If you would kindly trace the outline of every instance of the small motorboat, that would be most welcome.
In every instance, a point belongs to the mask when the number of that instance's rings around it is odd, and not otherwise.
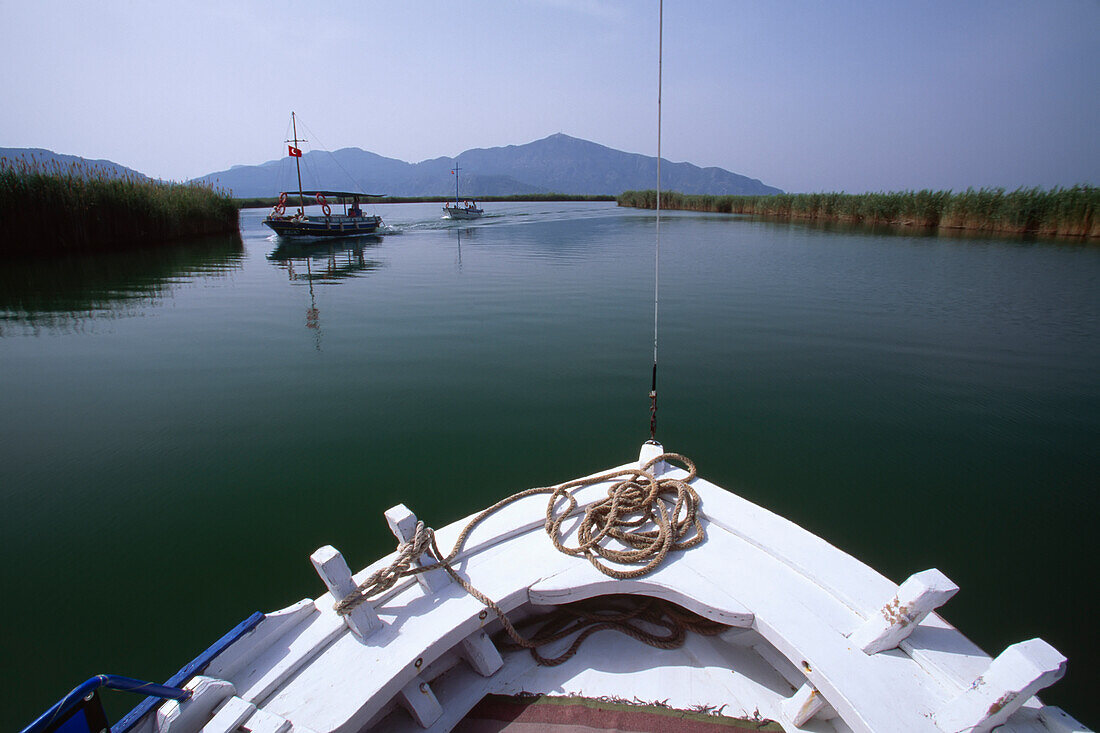
[[[466,220],[479,218],[484,214],[483,209],[479,208],[474,201],[466,200],[460,202],[459,193],[459,171],[462,169],[457,166],[450,171],[455,177],[456,186],[455,199],[453,205],[449,203],[444,205],[444,212],[451,220]]]
[[[444,206],[444,211],[448,217],[455,220],[480,218],[484,214],[483,210],[477,206],[476,202],[470,201],[464,201],[460,204],[457,200],[453,205],[449,203]]]

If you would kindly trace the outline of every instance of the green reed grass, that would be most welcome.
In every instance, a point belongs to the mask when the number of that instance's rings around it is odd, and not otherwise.
[[[675,192],[661,192],[661,208],[751,215],[785,219],[800,219],[1017,233],[1088,238],[1100,236],[1100,188],[1087,185],[1077,185],[1069,188],[1023,188],[1008,192],[1004,189],[969,189],[959,193],[929,190],[859,194],[832,193],[782,194],[767,196],[742,196],[686,195]],[[656,208],[656,191],[626,191],[617,198],[618,205],[641,208]]]
[[[229,194],[204,185],[170,183],[116,176],[96,166],[77,164],[62,166],[55,162],[41,163],[32,159],[0,159],[0,251],[7,253],[69,252],[107,250],[164,243],[209,235],[238,232],[238,209]]]

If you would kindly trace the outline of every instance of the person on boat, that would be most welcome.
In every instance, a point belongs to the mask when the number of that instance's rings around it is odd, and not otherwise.
[[[351,217],[362,217],[362,210],[360,209],[359,202],[355,200],[352,204],[348,211],[348,215]]]

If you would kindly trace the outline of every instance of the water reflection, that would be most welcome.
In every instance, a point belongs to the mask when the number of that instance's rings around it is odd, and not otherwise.
[[[381,268],[382,262],[366,258],[365,248],[380,243],[382,238],[376,236],[364,236],[323,242],[311,241],[304,242],[282,241],[268,256],[268,260],[286,271],[291,283],[304,283],[308,286],[310,305],[306,312],[305,326],[313,334],[315,350],[322,351],[322,334],[320,310],[317,306],[314,282],[336,283]]]
[[[462,242],[463,234],[465,234],[468,241],[473,237],[476,232],[476,229],[472,227],[461,227],[454,229],[457,239],[457,268],[460,272],[462,268]]]
[[[282,241],[268,256],[268,260],[277,266],[286,270],[291,281],[337,281],[356,276],[382,267],[382,262],[365,258],[365,248],[381,242],[381,238],[376,236],[347,238],[332,242],[304,242]]]
[[[220,277],[243,267],[244,247],[239,235],[206,238],[193,243],[154,248],[92,254],[8,259],[0,270],[0,337],[23,334],[38,335],[43,332],[82,332],[92,320],[123,318],[140,314],[180,286],[198,279]]]

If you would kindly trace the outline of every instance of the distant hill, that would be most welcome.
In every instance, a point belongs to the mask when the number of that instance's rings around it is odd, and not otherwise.
[[[9,161],[25,160],[40,167],[48,168],[56,164],[63,171],[67,172],[71,169],[77,173],[103,175],[107,177],[128,177],[138,180],[148,180],[147,176],[135,170],[105,159],[88,159],[77,156],[56,153],[47,149],[33,148],[0,148],[0,158],[5,158]]]
[[[616,195],[626,190],[653,188],[657,158],[620,151],[560,133],[523,145],[467,150],[455,158],[441,157],[412,164],[355,148],[307,152],[301,160],[304,188],[327,188],[360,187],[367,192],[401,196],[446,196],[454,194],[454,179],[450,170],[457,164],[462,168],[461,195],[470,198],[499,195],[535,193],[596,194]],[[701,168],[689,163],[673,163],[662,159],[662,188],[689,194],[709,194],[768,195],[782,192],[753,179],[715,167]],[[238,197],[272,196],[297,186],[292,159],[285,158],[253,166],[237,166],[196,179],[229,189]]]

